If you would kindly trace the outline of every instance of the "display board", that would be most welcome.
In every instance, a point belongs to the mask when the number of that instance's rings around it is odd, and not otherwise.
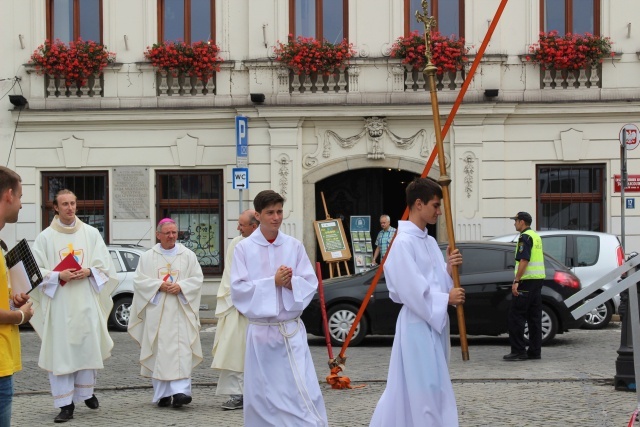
[[[369,216],[350,216],[350,230],[354,261],[354,267],[355,273],[358,273],[366,271],[371,268],[373,261],[373,250],[370,229],[371,220]]]
[[[323,257],[323,261],[328,262],[347,260],[351,260],[351,252],[348,246],[343,226],[341,219],[337,218],[318,221],[314,221],[314,227],[318,243]]]

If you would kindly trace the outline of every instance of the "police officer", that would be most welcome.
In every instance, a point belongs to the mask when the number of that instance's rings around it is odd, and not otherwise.
[[[541,358],[542,324],[542,313],[541,290],[545,276],[544,258],[541,238],[530,227],[533,218],[526,212],[518,212],[516,216],[509,218],[514,220],[515,229],[520,232],[515,255],[515,276],[512,286],[512,300],[508,318],[509,339],[511,348],[511,352],[502,358],[507,361],[516,361]],[[529,347],[527,351],[524,335],[525,323],[528,323]]]

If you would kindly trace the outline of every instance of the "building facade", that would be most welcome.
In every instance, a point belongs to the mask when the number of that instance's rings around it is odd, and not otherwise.
[[[422,172],[435,144],[429,92],[421,76],[388,55],[395,39],[420,28],[413,15],[421,2],[417,0],[12,0],[3,2],[0,23],[6,36],[0,40],[0,103],[0,159],[23,176],[24,197],[19,223],[2,231],[6,241],[33,240],[52,218],[52,197],[58,189],[68,187],[79,195],[79,216],[99,228],[108,243],[154,244],[154,223],[168,215],[178,220],[181,240],[198,254],[207,277],[206,293],[211,304],[223,266],[226,243],[235,236],[238,215],[261,189],[274,189],[286,197],[283,231],[303,240],[313,261],[319,256],[312,220],[325,219],[324,196],[328,216],[348,219],[350,215],[372,215],[373,230],[380,214],[389,213],[394,225],[404,210],[402,187],[414,176]],[[533,213],[535,229],[576,228],[621,234],[622,201],[615,179],[621,170],[619,134],[623,124],[640,122],[640,33],[632,17],[640,15],[640,3],[633,0],[511,0],[504,13],[445,140],[447,170],[451,177],[452,211],[457,240],[483,239],[514,231],[509,217],[521,209]],[[83,88],[67,87],[62,80],[40,75],[28,59],[45,39],[73,40],[78,37],[103,42],[116,56],[116,61]],[[596,67],[571,76],[546,72],[525,58],[542,30],[579,33],[590,32],[612,38],[614,55]],[[291,34],[338,40],[346,37],[357,53],[345,69],[320,81],[300,78],[275,60],[274,47]],[[190,42],[209,39],[218,44],[224,61],[214,78],[204,83],[184,76],[166,76],[154,69],[143,54],[153,43],[178,39]],[[499,0],[433,0],[431,6],[441,32],[465,38],[471,63],[500,4]],[[248,189],[241,192],[232,188],[232,170],[237,164],[235,121],[237,114],[249,118]],[[439,78],[440,113],[444,124],[469,69]],[[626,252],[640,249],[640,217],[625,199]],[[628,150],[627,168],[632,177],[640,168],[640,150]],[[26,108],[12,107],[6,94],[23,95],[28,101]],[[437,179],[440,175],[437,161],[428,174]],[[438,239],[447,239],[443,227],[437,228]],[[630,187],[624,198],[635,199]]]

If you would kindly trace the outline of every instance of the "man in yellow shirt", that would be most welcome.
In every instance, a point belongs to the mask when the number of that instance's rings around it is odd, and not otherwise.
[[[8,273],[3,253],[0,250],[0,402],[0,426],[11,426],[11,408],[13,392],[13,374],[22,369],[21,362],[19,326],[29,321],[33,315],[32,302],[28,301],[29,297],[24,293],[13,295],[9,284]],[[0,166],[0,231],[8,223],[16,223],[21,207],[22,186],[20,176],[10,169]],[[5,249],[4,242],[0,241],[0,245]]]

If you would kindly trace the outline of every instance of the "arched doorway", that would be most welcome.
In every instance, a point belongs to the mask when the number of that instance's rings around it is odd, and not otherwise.
[[[326,218],[321,193],[323,193],[327,206],[328,213],[331,218],[341,218],[344,226],[348,242],[351,244],[349,223],[351,215],[371,215],[371,234],[373,242],[381,228],[379,218],[383,214],[388,214],[391,218],[391,225],[396,228],[398,221],[402,216],[406,207],[405,192],[406,185],[418,175],[410,171],[388,168],[365,168],[363,169],[350,170],[319,180],[315,185],[315,215],[317,220],[322,220]],[[322,262],[323,277],[328,277],[328,267]],[[429,233],[435,237],[436,227],[429,227]],[[322,261],[321,252],[317,247],[318,261]],[[353,273],[353,259],[348,263]]]

